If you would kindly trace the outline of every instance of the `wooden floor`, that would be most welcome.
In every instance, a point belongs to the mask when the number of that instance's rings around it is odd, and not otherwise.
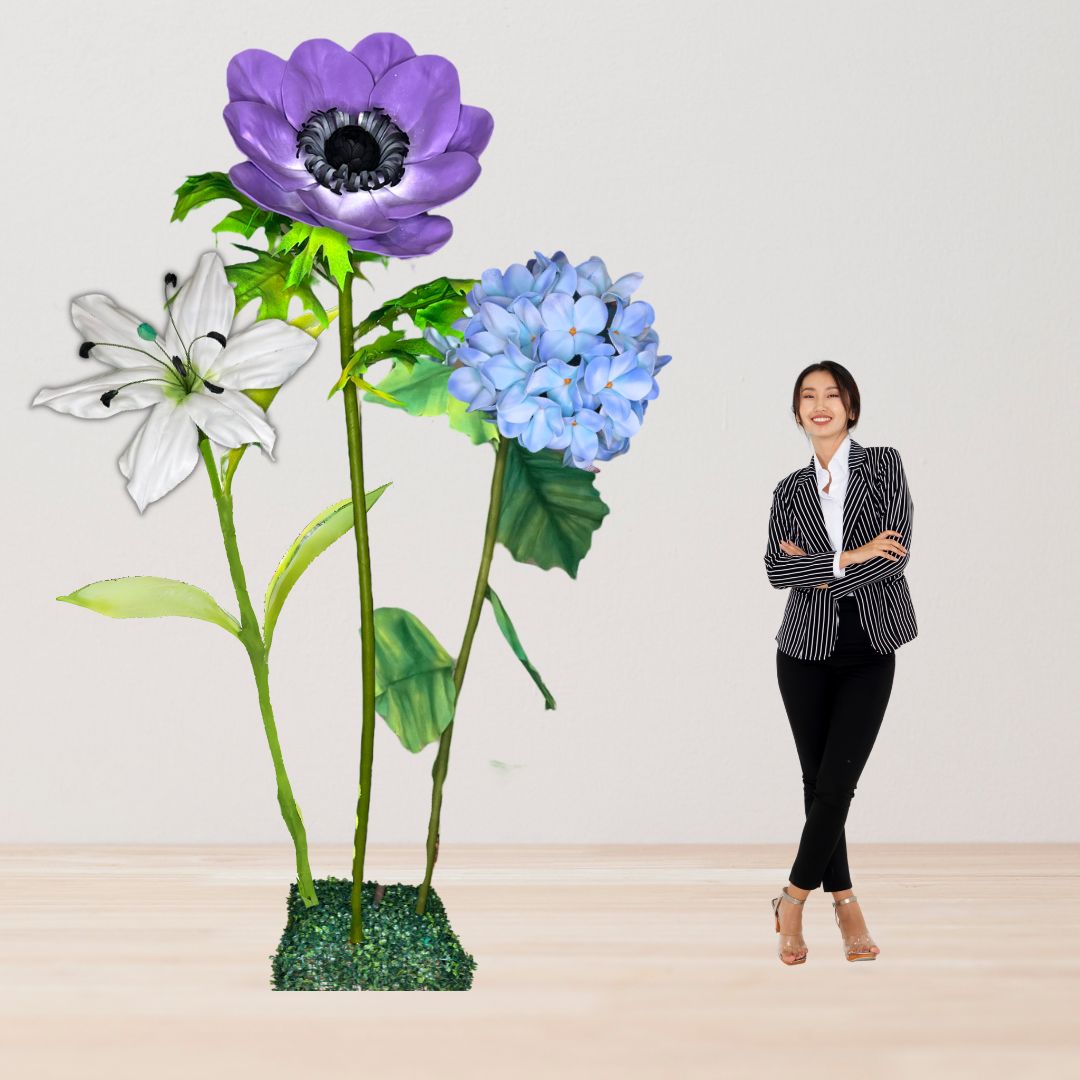
[[[456,1080],[633,1080],[637,1078],[924,1080],[1057,1080],[1080,1075],[1080,845],[890,846],[853,848],[856,888],[883,956],[875,963],[845,964],[829,907],[818,892],[806,906],[810,961],[790,970],[777,961],[768,903],[785,880],[792,850],[780,846],[444,847],[435,881],[457,931],[479,963],[473,991],[459,994],[284,994],[269,991],[269,960],[283,925],[290,850],[259,847],[0,847],[0,1076],[25,1080],[317,1080],[326,1076]],[[388,883],[418,880],[419,847],[372,849],[368,876]],[[346,874],[346,849],[316,849],[312,862],[316,876]]]

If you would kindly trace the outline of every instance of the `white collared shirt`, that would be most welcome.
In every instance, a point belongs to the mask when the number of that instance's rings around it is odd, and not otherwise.
[[[843,578],[846,571],[839,566],[840,554],[843,550],[843,516],[844,504],[849,478],[849,457],[852,439],[848,435],[828,462],[828,468],[823,467],[815,454],[814,460],[819,498],[828,536],[834,552],[833,577]],[[824,489],[828,485],[828,494]]]

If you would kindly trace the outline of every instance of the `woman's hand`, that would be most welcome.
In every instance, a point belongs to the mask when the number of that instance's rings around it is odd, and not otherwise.
[[[804,556],[807,554],[802,548],[790,541],[783,541],[780,545],[782,551],[789,555],[796,556]],[[822,584],[812,587],[816,589],[824,589],[828,588],[828,584]]]
[[[882,557],[892,561],[896,561],[907,554],[906,548],[898,542],[902,534],[894,530],[885,530],[873,540],[859,548],[841,553],[840,558],[840,567],[868,562],[875,557]]]

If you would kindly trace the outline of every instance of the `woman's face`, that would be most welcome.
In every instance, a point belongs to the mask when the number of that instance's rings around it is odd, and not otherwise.
[[[837,435],[846,430],[849,418],[833,375],[826,370],[810,373],[803,381],[800,393],[799,420],[801,426],[812,435],[823,436]]]

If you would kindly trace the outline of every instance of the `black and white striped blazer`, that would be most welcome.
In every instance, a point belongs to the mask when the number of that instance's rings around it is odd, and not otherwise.
[[[821,509],[814,462],[783,479],[774,491],[765,561],[769,580],[776,589],[791,589],[777,640],[780,651],[795,658],[815,660],[829,657],[835,646],[838,623],[837,601],[852,594],[858,603],[860,621],[876,651],[888,654],[917,635],[915,616],[904,573],[910,554],[913,509],[899,453],[891,447],[864,447],[852,440],[849,456],[849,480],[843,509],[843,550],[852,550],[867,543],[887,529],[896,530],[909,554],[893,561],[878,556],[865,563],[846,567],[844,578],[834,578],[832,568],[834,555]],[[779,546],[786,539],[806,550],[806,556],[787,556]]]

